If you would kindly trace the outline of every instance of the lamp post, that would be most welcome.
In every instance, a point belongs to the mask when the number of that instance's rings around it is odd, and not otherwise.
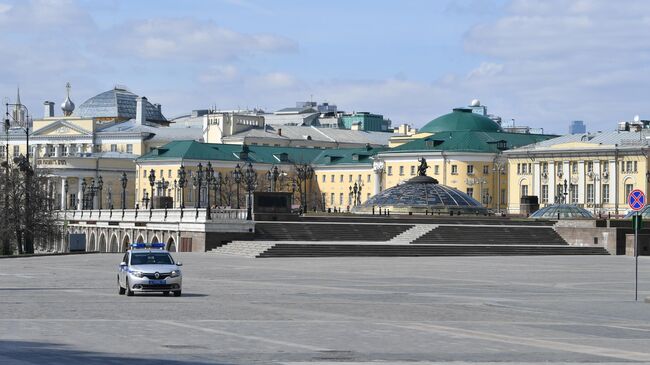
[[[308,207],[307,201],[308,191],[308,180],[309,184],[314,175],[314,171],[311,165],[305,164],[296,167],[297,176],[304,184],[304,189],[303,210],[306,214]]]
[[[8,183],[9,173],[9,136],[10,122],[7,117],[4,121],[4,127],[6,135],[5,156],[6,160],[4,162],[5,171],[5,175]],[[10,242],[9,235],[5,235],[3,242],[3,255],[10,255]],[[7,186],[5,188],[5,205],[5,212],[9,212],[9,190]],[[5,227],[9,227],[9,215],[5,213]]]
[[[154,188],[155,182],[155,173],[154,169],[151,169],[148,177],[151,189],[151,193],[150,202],[149,200],[147,204],[151,204],[149,206],[149,210],[152,211],[153,209]]]
[[[223,181],[223,178],[221,172],[217,171],[217,172],[212,181],[212,188],[214,189],[215,199],[215,203],[216,205],[217,197],[219,198],[219,206],[222,206],[222,198],[221,189]]]
[[[178,188],[179,186],[181,192],[180,197],[180,207],[182,210],[185,206],[184,205],[184,188],[186,185],[186,173],[185,169],[183,165],[181,165],[178,171]]]
[[[271,192],[275,192],[276,191],[277,181],[281,173],[280,172],[277,166],[273,166],[267,173],[267,178],[269,182],[269,188]]]
[[[128,180],[127,175],[124,171],[120,179],[122,189],[121,196],[121,206],[123,213],[126,208],[126,191]]]
[[[255,189],[257,185],[257,174],[254,170],[251,163],[249,162],[243,175],[243,179],[245,186],[247,190],[247,220],[252,220],[252,193]]]
[[[30,229],[31,229],[31,218],[32,214],[31,207],[31,196],[30,192],[31,184],[31,177],[33,170],[30,165],[29,138],[29,122],[30,116],[28,108],[24,105],[20,103],[5,103],[6,109],[5,128],[8,128],[9,120],[9,105],[19,109],[24,108],[26,112],[25,114],[24,125],[19,127],[24,130],[26,138],[26,150],[25,161],[21,163],[25,166],[21,169],[25,174],[25,186],[27,187],[25,190],[25,199],[24,220],[26,229],[24,234],[25,250],[26,253],[33,253],[34,250],[32,237]],[[13,116],[14,121],[19,122],[14,118]]]
[[[87,209],[87,205],[86,200],[87,200],[85,191],[86,191],[87,184],[85,179],[86,178],[82,179],[81,187],[82,191],[82,198],[81,205],[82,205],[81,209],[83,210]]]
[[[97,187],[98,193],[98,202],[99,208],[101,211],[102,207],[102,198],[103,184],[103,179],[101,175],[98,178],[98,183]]]
[[[501,181],[501,176],[505,171],[506,163],[503,161],[498,161],[498,160],[494,162],[493,172],[495,172],[497,176],[497,213],[499,214],[501,213],[500,208],[501,210],[501,186],[500,179]]]
[[[205,174],[206,174],[205,178],[206,192],[206,219],[211,220],[211,216],[210,195],[210,188],[214,183],[214,170],[213,170],[211,162],[208,162],[206,168]],[[215,202],[216,200],[216,195],[215,197]]]
[[[108,209],[112,210],[113,209],[112,192],[112,187],[109,187],[107,195],[107,203]]]
[[[64,184],[64,204],[63,209],[64,211],[67,210],[68,198],[67,193],[68,195],[68,187],[69,189],[68,181],[69,180],[65,179]]]
[[[203,185],[203,176],[204,172],[203,167],[201,163],[198,163],[197,168],[196,174],[192,175],[193,185],[197,192],[196,197],[195,208],[197,209],[197,213],[200,207],[201,193],[201,189]]]
[[[236,184],[237,190],[237,209],[240,209],[240,184],[242,180],[242,173],[241,168],[239,164],[237,164],[232,174],[233,179]]]

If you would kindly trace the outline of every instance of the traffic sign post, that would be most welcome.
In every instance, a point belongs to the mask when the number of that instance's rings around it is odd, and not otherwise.
[[[633,218],[634,234],[635,234],[634,245],[635,269],[635,301],[639,300],[638,299],[638,231],[641,226],[641,221],[642,217],[639,215],[639,211],[644,208],[646,202],[645,195],[643,191],[639,189],[634,189],[628,196],[628,203],[631,209],[635,211]]]

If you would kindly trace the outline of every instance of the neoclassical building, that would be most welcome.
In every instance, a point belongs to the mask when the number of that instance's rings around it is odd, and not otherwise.
[[[276,164],[287,176],[295,173],[295,165],[306,164],[313,166],[314,174],[308,196],[309,209],[325,210],[331,208],[345,211],[386,189],[403,183],[416,175],[420,159],[425,158],[429,166],[427,174],[446,186],[457,189],[479,201],[486,207],[498,210],[508,207],[508,171],[503,151],[549,139],[555,136],[505,132],[498,123],[469,107],[455,109],[450,113],[434,119],[423,127],[418,134],[406,137],[398,137],[391,143],[392,147],[367,145],[362,148],[328,148],[247,145],[209,144],[182,142],[174,142],[139,158],[137,165],[136,199],[141,202],[151,188],[148,176],[152,169],[157,180],[162,176],[170,183],[166,195],[175,196],[177,202],[179,196],[169,191],[178,180],[178,170],[182,163],[190,177],[200,162],[204,167],[209,160],[215,170],[228,177],[237,165],[252,163],[261,178]],[[196,194],[191,185],[185,190],[185,203],[194,202]]]
[[[564,202],[586,208],[593,213],[621,215],[628,211],[627,197],[633,189],[643,189],[647,194],[650,177],[650,170],[648,166],[648,153],[650,149],[645,132],[621,130],[591,134],[581,134],[567,135],[503,152],[508,160],[508,175],[510,184],[508,211],[512,213],[520,213],[521,209],[520,201],[522,196],[537,196],[541,208],[557,202]]]
[[[117,87],[92,97],[76,108],[70,96],[70,87],[68,83],[66,97],[61,106],[62,115],[55,115],[54,102],[44,101],[44,118],[31,121],[24,119],[24,115],[15,115],[6,136],[10,158],[27,154],[26,125],[31,125],[29,132],[29,155],[34,167],[51,176],[50,190],[56,206],[67,209],[122,207],[122,175],[127,174],[126,205],[130,208],[134,207],[135,159],[139,156],[176,139],[202,139],[201,126],[171,126],[162,113],[160,104],[154,104],[122,87]]]

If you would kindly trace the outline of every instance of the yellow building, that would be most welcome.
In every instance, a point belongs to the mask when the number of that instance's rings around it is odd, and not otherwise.
[[[509,192],[508,212],[521,213],[520,202],[522,196],[537,196],[541,207],[560,202],[581,206],[596,214],[601,213],[622,214],[628,211],[627,197],[632,190],[639,189],[647,192],[650,177],[648,165],[648,141],[642,132],[628,131],[613,131],[594,134],[579,134],[562,136],[532,145],[504,152],[508,160]]]

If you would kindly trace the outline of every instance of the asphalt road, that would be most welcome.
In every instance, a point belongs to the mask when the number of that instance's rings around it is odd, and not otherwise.
[[[640,259],[640,301],[634,302],[634,259],[627,257],[456,257],[306,259],[251,259],[200,254],[179,254],[184,274],[183,296],[179,298],[154,295],[118,296],[116,284],[116,270],[121,254],[94,254],[90,255],[0,259],[0,364],[206,364],[340,364],[383,363],[387,364],[462,363],[650,363],[650,305],[642,300],[650,294],[650,259]]]

